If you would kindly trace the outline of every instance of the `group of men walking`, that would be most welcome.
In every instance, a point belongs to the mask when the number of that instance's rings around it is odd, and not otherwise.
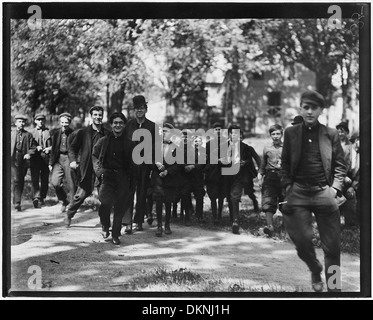
[[[13,203],[16,210],[21,211],[21,198],[27,167],[31,167],[33,204],[36,208],[43,204],[48,190],[49,172],[51,183],[62,206],[60,211],[65,213],[65,223],[68,228],[79,208],[97,186],[100,203],[99,213],[103,237],[119,246],[122,225],[131,226],[135,221],[137,230],[142,231],[146,217],[149,224],[153,223],[152,208],[155,201],[157,224],[156,237],[171,233],[171,214],[177,203],[181,203],[181,216],[185,224],[189,226],[192,209],[192,193],[196,199],[195,216],[200,221],[204,221],[203,212],[205,191],[211,201],[212,215],[215,223],[220,223],[225,199],[228,203],[232,232],[238,235],[241,194],[246,193],[253,202],[254,210],[260,211],[254,190],[253,180],[257,177],[262,191],[262,209],[265,213],[267,224],[263,231],[271,236],[273,229],[273,215],[279,207],[283,214],[285,227],[297,250],[299,256],[307,265],[311,271],[312,286],[315,291],[322,291],[321,271],[323,267],[316,256],[312,241],[313,232],[311,215],[315,215],[325,255],[325,274],[329,291],[339,291],[338,282],[328,281],[334,276],[332,266],[340,267],[340,213],[337,200],[344,193],[350,198],[355,197],[358,189],[358,171],[346,169],[346,159],[337,130],[329,128],[319,123],[318,119],[325,105],[325,99],[316,91],[307,91],[301,97],[301,120],[284,131],[280,125],[274,125],[268,130],[273,144],[264,147],[263,156],[259,157],[254,148],[242,142],[243,136],[238,125],[230,125],[226,132],[220,123],[215,123],[208,137],[197,131],[182,130],[180,136],[175,136],[175,127],[167,122],[161,128],[145,117],[148,109],[146,98],[141,95],[133,97],[134,119],[128,120],[121,112],[115,112],[109,116],[110,131],[102,124],[104,109],[96,105],[89,110],[93,123],[87,127],[74,131],[70,128],[71,114],[65,113],[59,115],[60,127],[51,134],[44,124],[46,116],[39,114],[35,116],[36,127],[30,133],[24,130],[26,116],[16,115],[16,128],[11,134],[13,190]],[[135,163],[133,153],[140,147],[139,157],[146,157],[146,148],[151,147],[150,161]],[[182,161],[171,162],[167,159],[177,158],[178,150],[182,150]],[[138,133],[138,129],[144,129],[149,133],[145,136]],[[165,222],[163,226],[163,204],[165,208]],[[143,143],[150,136],[150,144]],[[158,145],[157,138],[161,137]]]

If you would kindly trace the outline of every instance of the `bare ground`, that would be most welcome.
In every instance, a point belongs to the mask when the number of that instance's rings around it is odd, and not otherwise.
[[[283,239],[273,239],[241,228],[239,235],[232,234],[228,223],[223,227],[215,228],[210,220],[203,225],[195,223],[188,228],[177,222],[171,224],[173,233],[159,238],[155,237],[156,222],[151,226],[144,224],[144,231],[131,234],[122,234],[120,247],[103,240],[97,211],[89,210],[77,213],[70,228],[65,227],[63,221],[64,215],[59,213],[60,205],[51,204],[39,209],[34,209],[31,203],[25,203],[23,212],[11,211],[11,265],[10,272],[11,286],[10,293],[34,291],[43,292],[76,293],[100,292],[105,293],[132,292],[135,297],[137,292],[175,292],[172,296],[176,297],[178,292],[187,292],[210,291],[206,289],[211,283],[211,291],[237,292],[311,292],[310,275],[304,263],[299,259],[291,242]],[[160,270],[187,270],[200,276],[205,286],[153,283],[142,284]],[[342,254],[342,291],[347,292],[360,292],[360,259],[359,255]],[[35,266],[41,268],[42,289],[31,289],[27,285]],[[317,249],[318,258],[323,262],[323,255],[321,249]]]

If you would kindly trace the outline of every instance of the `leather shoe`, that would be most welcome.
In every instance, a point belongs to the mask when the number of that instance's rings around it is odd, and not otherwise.
[[[69,203],[67,202],[68,203],[64,203],[62,204],[60,212],[62,213],[66,212],[67,206]]]
[[[109,236],[110,238],[110,233],[109,228],[103,227],[102,228],[102,235],[104,239],[104,240],[108,240]]]
[[[115,245],[120,245],[120,241],[118,237],[113,237],[112,239],[112,243]]]
[[[316,292],[322,292],[323,290],[323,283],[321,277],[321,273],[311,273],[312,289]]]
[[[158,237],[161,237],[163,232],[162,227],[163,226],[158,226],[156,233],[157,238]]]
[[[270,237],[272,237],[272,235],[274,231],[274,229],[272,225],[268,225],[270,226],[266,226],[263,228],[263,232],[269,236]]]
[[[149,217],[147,220],[148,225],[152,225],[153,221],[154,221],[152,217]]]
[[[170,235],[168,234],[172,234],[172,232],[169,225],[165,226],[165,234]]]
[[[239,226],[237,222],[233,222],[232,227],[232,233],[237,234],[239,234]]]
[[[136,229],[136,231],[143,231],[142,223],[138,223]]]
[[[18,204],[14,206],[15,210],[19,212],[23,211],[21,210],[21,206],[22,205]]]
[[[45,202],[43,198],[42,197],[39,201],[39,204],[43,206],[45,205]]]
[[[132,232],[132,225],[127,225],[125,231],[126,234],[131,234]]]
[[[33,204],[34,208],[39,208],[39,201],[37,198],[33,200]]]

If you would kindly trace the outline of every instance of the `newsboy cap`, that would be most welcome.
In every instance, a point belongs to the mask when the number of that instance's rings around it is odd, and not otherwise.
[[[26,116],[22,114],[18,114],[16,115],[15,116],[16,121],[18,119],[19,119],[27,121],[28,120]]]
[[[342,129],[346,132],[349,133],[349,130],[347,122],[343,122],[343,121],[339,123],[336,127],[336,129]]]
[[[291,123],[293,125],[297,124],[302,123],[304,119],[303,118],[302,116],[298,115],[297,116],[296,115]]]
[[[38,114],[36,114],[34,118],[35,120],[44,119],[45,121],[46,117],[44,114],[40,113]]]
[[[358,138],[359,140],[359,132],[354,132],[351,136],[350,141],[351,143],[355,143]]]
[[[99,111],[104,112],[104,108],[101,106],[96,105],[92,106],[89,110],[89,113],[92,114],[94,110],[95,111]]]
[[[69,113],[65,112],[61,114],[60,113],[59,118],[64,117],[65,117],[69,120],[73,119],[72,118],[72,115]]]
[[[307,103],[315,105],[320,107],[323,108],[325,107],[325,100],[323,96],[319,93],[315,91],[309,90],[307,91],[305,91],[301,96],[301,103]]]
[[[133,98],[133,106],[134,108],[142,106],[147,106],[147,103],[144,96],[142,95],[138,95],[134,97]]]

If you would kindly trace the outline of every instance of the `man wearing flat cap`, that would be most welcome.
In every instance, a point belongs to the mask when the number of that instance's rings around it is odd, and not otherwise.
[[[322,274],[323,266],[317,258],[313,243],[312,214],[314,214],[323,247],[324,255],[325,278],[328,291],[340,292],[340,214],[336,197],[341,195],[346,172],[346,167],[343,150],[337,130],[322,125],[318,120],[325,106],[324,96],[315,91],[305,91],[301,97],[300,113],[304,120],[303,124],[289,127],[285,130],[280,172],[282,185],[285,191],[287,203],[282,208],[283,217],[286,229],[296,248],[298,255],[307,265],[311,273],[311,281],[312,289],[317,292],[323,292]]]
[[[303,117],[299,115],[295,116],[291,124],[294,125],[298,124],[303,123]]]
[[[77,190],[70,203],[67,209],[66,218],[65,220],[66,226],[70,226],[71,220],[86,198],[91,195],[95,186],[99,187],[99,183],[93,170],[92,159],[92,151],[94,146],[100,138],[110,133],[110,131],[104,128],[102,123],[104,111],[103,106],[92,106],[89,111],[92,120],[92,124],[85,128],[80,129],[77,131],[68,151],[71,170],[77,170],[79,174],[78,175]]]
[[[26,175],[28,168],[30,165],[29,161],[36,151],[36,143],[33,138],[32,134],[24,129],[27,119],[24,115],[19,114],[15,116],[15,124],[16,128],[11,132],[11,172],[13,184],[13,203],[14,207],[17,211],[21,211],[21,200],[24,187],[24,179]]]
[[[76,188],[73,175],[70,168],[70,164],[68,156],[68,152],[73,138],[74,138],[73,131],[70,126],[72,116],[68,113],[63,113],[59,115],[60,127],[52,135],[52,147],[49,162],[49,168],[51,171],[51,183],[55,190],[58,200],[62,202],[61,212],[65,212],[67,206],[72,199],[73,195],[75,194]],[[69,194],[69,200],[63,185],[64,177],[66,180],[67,186],[65,186]]]
[[[35,124],[35,128],[30,131],[34,138],[37,144],[36,149],[35,155],[31,159],[31,167],[32,193],[33,204],[36,209],[40,205],[44,205],[44,200],[47,194],[49,181],[49,156],[51,149],[52,142],[50,133],[49,129],[45,126],[45,122],[46,118],[44,114],[35,114],[34,120]]]
[[[147,212],[146,207],[147,190],[150,185],[149,175],[151,170],[151,165],[143,163],[139,165],[135,165],[135,171],[132,177],[133,178],[132,191],[130,205],[127,209],[122,223],[127,226],[126,232],[130,234],[132,226],[132,215],[134,223],[136,223],[136,230],[142,232],[143,228],[144,217]],[[138,129],[144,129],[150,132],[152,139],[152,150],[154,156],[155,140],[155,133],[158,132],[158,128],[155,123],[146,118],[146,114],[148,109],[147,102],[143,95],[135,95],[132,100],[135,113],[135,118],[128,121],[123,133],[131,140],[133,140],[133,133]],[[136,192],[136,211],[133,217],[134,201],[134,196]],[[136,145],[142,142],[143,138],[139,141],[134,141]],[[152,218],[147,223],[152,224]]]

